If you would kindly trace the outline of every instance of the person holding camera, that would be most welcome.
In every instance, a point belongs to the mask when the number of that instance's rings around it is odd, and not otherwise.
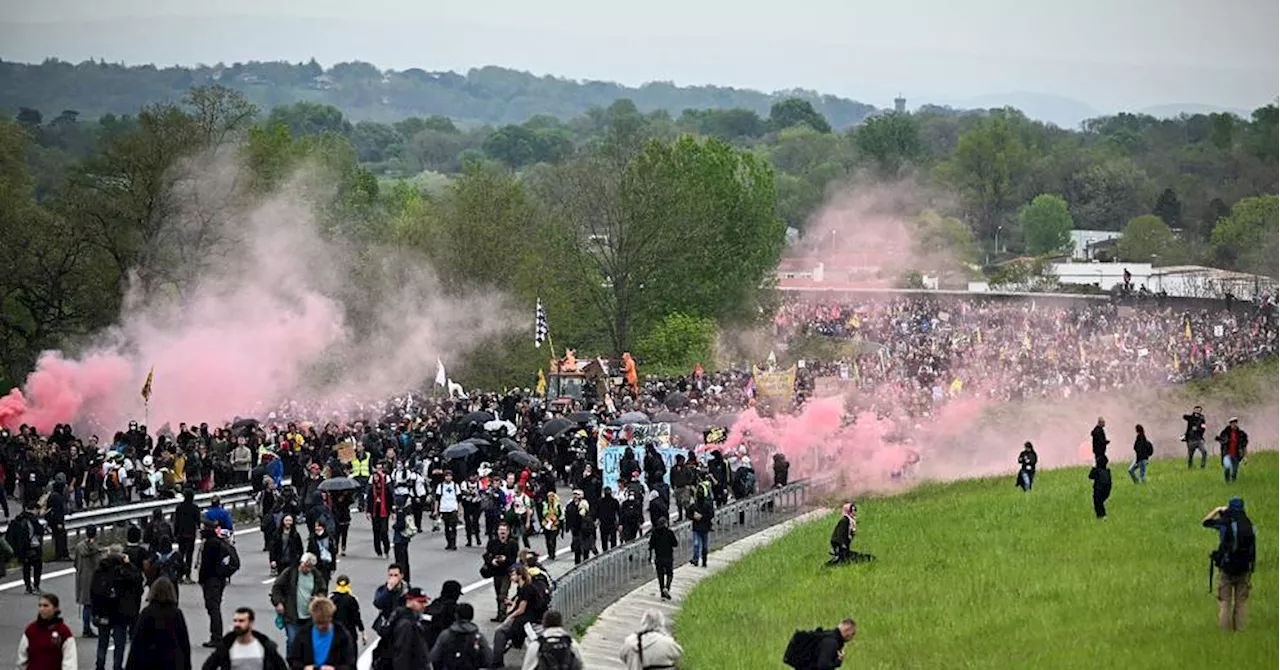
[[[1194,455],[1198,451],[1201,457],[1201,469],[1206,467],[1207,453],[1204,442],[1205,428],[1206,421],[1201,406],[1196,405],[1190,414],[1182,415],[1186,425],[1186,429],[1183,437],[1187,450],[1187,466],[1189,470],[1193,467]]]
[[[1245,506],[1242,498],[1232,497],[1226,506],[1220,506],[1211,511],[1201,522],[1204,527],[1217,530],[1219,534],[1219,546],[1211,555],[1212,567],[1217,567],[1219,574],[1217,596],[1219,603],[1219,626],[1225,630],[1241,631],[1245,628],[1246,610],[1250,592],[1251,577],[1256,561],[1256,539],[1252,522],[1245,513]]]

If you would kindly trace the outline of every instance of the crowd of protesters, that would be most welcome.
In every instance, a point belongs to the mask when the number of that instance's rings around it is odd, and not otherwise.
[[[688,517],[694,523],[689,562],[705,566],[716,508],[768,485],[786,485],[788,462],[765,451],[707,449],[691,426],[726,425],[754,400],[750,370],[698,371],[682,378],[652,379],[618,388],[609,403],[588,399],[556,411],[528,388],[447,398],[408,395],[366,405],[289,402],[264,411],[261,418],[151,430],[133,422],[106,443],[93,434],[84,441],[66,424],[43,436],[27,425],[0,435],[0,465],[6,492],[20,500],[23,512],[10,522],[8,546],[21,561],[28,593],[40,593],[43,539],[52,538],[55,560],[75,560],[84,635],[99,636],[98,669],[113,642],[117,666],[142,645],[158,645],[140,625],[148,612],[173,631],[180,584],[197,583],[211,622],[205,645],[214,650],[215,667],[233,667],[242,653],[269,660],[278,650],[254,629],[254,611],[237,608],[231,634],[223,629],[222,592],[241,561],[231,536],[235,522],[215,497],[205,510],[195,502],[195,493],[247,485],[253,487],[265,556],[276,579],[269,596],[287,640],[281,656],[335,658],[366,633],[348,580],[340,574],[354,514],[370,518],[375,555],[394,564],[373,602],[377,614],[370,628],[384,638],[399,639],[418,625],[417,608],[455,603],[421,646],[408,637],[385,652],[435,657],[441,639],[470,640],[439,653],[474,653],[499,667],[508,646],[519,646],[536,626],[554,630],[559,615],[549,610],[552,582],[545,566],[565,550],[579,563],[654,528],[648,539],[662,596],[667,598],[677,542],[666,521]],[[834,376],[849,380],[880,411],[926,416],[937,403],[972,392],[1003,400],[1058,396],[1123,386],[1168,383],[1220,371],[1276,352],[1274,309],[1181,311],[1168,307],[971,300],[951,303],[915,297],[850,303],[793,302],[780,309],[774,324],[783,342],[814,334],[853,344],[852,353],[831,361],[807,360],[798,375],[797,406],[809,396],[815,377]],[[456,582],[446,582],[435,601],[412,585],[410,546],[429,526],[448,552],[464,546],[483,548],[484,573],[492,579],[499,627],[492,644],[478,637]],[[65,527],[67,514],[89,507],[163,498],[181,498],[177,511],[129,528],[125,546],[99,547],[91,529],[72,554]],[[688,450],[669,465],[650,442],[626,445],[614,491],[597,472],[597,430],[636,411],[677,426],[671,444]],[[535,655],[567,648],[543,634],[525,649]],[[190,654],[184,623],[183,642],[165,653]]]

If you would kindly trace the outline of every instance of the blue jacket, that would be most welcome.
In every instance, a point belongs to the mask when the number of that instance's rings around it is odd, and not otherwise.
[[[266,466],[265,471],[266,475],[272,477],[278,490],[283,484],[283,464],[279,458],[270,461]]]
[[[231,514],[223,507],[220,505],[209,507],[204,513],[206,518],[211,521],[218,524],[222,529],[233,530],[233,524]]]

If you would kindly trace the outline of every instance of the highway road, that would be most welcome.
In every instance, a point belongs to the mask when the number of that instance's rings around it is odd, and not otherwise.
[[[458,551],[446,551],[443,531],[419,533],[410,544],[411,582],[433,595],[438,594],[443,580],[454,579],[464,584],[464,600],[475,605],[477,622],[490,639],[494,625],[488,621],[496,610],[490,581],[479,577],[482,547],[467,548],[460,529]],[[236,532],[236,544],[243,566],[233,578],[224,595],[222,611],[225,627],[230,627],[231,613],[239,606],[250,606],[257,614],[257,629],[273,637],[283,648],[284,633],[274,627],[274,611],[268,599],[271,577],[266,553],[262,552],[262,538],[256,527]],[[337,573],[351,577],[353,595],[359,598],[366,629],[371,625],[375,612],[371,604],[375,588],[384,582],[388,560],[376,558],[373,551],[371,525],[362,515],[354,515],[347,555],[339,559]],[[24,628],[36,617],[37,597],[25,594],[20,571],[10,571],[0,583],[0,665],[11,664],[16,657],[18,643]],[[179,598],[191,636],[194,667],[199,668],[211,651],[200,646],[208,637],[209,622],[198,585],[182,585]],[[46,563],[42,590],[57,594],[61,600],[64,619],[77,635],[82,633],[80,613],[74,597],[75,575],[70,563]],[[97,639],[78,639],[79,667],[93,668]],[[548,568],[553,575],[561,574],[572,565],[572,553],[565,558],[567,541],[561,541],[560,558],[549,563]],[[509,667],[519,667],[521,651],[512,651],[507,658]],[[540,553],[546,549],[540,537],[531,540],[531,547]],[[370,647],[377,639],[370,630]]]

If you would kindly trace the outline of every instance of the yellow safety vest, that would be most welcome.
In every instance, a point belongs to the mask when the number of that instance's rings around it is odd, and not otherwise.
[[[351,464],[351,477],[370,477],[370,466],[371,454],[367,453],[362,461],[358,456],[353,457]]]

